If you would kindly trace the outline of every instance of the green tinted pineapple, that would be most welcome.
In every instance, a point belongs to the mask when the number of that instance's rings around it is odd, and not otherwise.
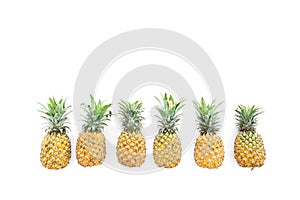
[[[235,158],[238,164],[242,167],[248,167],[252,169],[263,166],[266,158],[265,148],[263,142],[261,135],[256,132],[257,118],[262,112],[261,109],[254,106],[249,107],[247,106],[239,105],[237,109],[235,110],[236,114],[235,116],[237,121],[237,125],[239,133],[236,137],[234,144],[234,150]]]

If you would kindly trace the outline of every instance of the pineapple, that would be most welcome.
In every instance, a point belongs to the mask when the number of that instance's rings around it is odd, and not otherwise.
[[[160,105],[156,107],[161,116],[157,116],[159,120],[158,119],[159,127],[159,133],[155,137],[153,145],[153,154],[155,163],[160,167],[171,168],[176,167],[180,163],[181,157],[181,151],[182,151],[180,138],[178,137],[176,133],[178,131],[177,124],[180,119],[181,115],[177,113],[183,108],[183,99],[180,99],[177,103],[172,96],[165,94],[161,96],[162,102],[159,98],[155,97]]]
[[[132,103],[121,101],[120,106],[121,124],[123,131],[118,138],[117,147],[116,146],[118,160],[120,164],[130,167],[137,167],[142,165],[145,159],[146,155],[146,143],[144,137],[141,132],[141,130],[143,127],[142,122],[144,118],[141,113],[145,110],[143,109],[141,101],[136,101]]]
[[[49,102],[46,106],[39,103],[42,107],[39,111],[43,114],[41,117],[46,120],[46,125],[44,128],[47,133],[43,140],[41,145],[40,160],[42,164],[45,168],[51,169],[55,169],[55,170],[64,168],[68,165],[71,157],[71,143],[69,138],[67,134],[66,135],[67,130],[71,130],[68,126],[69,122],[68,120],[69,108],[72,106],[66,106],[66,100],[61,99],[57,102],[54,98],[49,98]]]
[[[256,132],[257,118],[262,112],[261,109],[254,106],[249,107],[247,106],[239,105],[237,109],[235,110],[236,114],[235,116],[237,121],[236,125],[238,126],[239,133],[236,137],[234,144],[234,152],[235,158],[238,164],[242,167],[248,167],[252,169],[252,170],[256,167],[260,167],[264,165],[264,162],[266,158],[265,148],[263,142],[261,135]]]
[[[90,167],[98,165],[101,165],[106,155],[106,151],[105,138],[103,132],[104,127],[107,126],[106,121],[110,120],[112,113],[108,109],[110,108],[111,104],[104,105],[100,99],[97,103],[92,95],[90,97],[90,105],[82,104],[82,107],[86,114],[84,119],[84,123],[82,127],[83,131],[79,136],[77,140],[76,149],[76,157],[78,162],[81,166],[85,167],[89,166]]]
[[[222,165],[224,158],[224,147],[221,137],[215,134],[219,129],[219,121],[218,117],[219,111],[218,113],[217,109],[220,104],[216,105],[214,100],[211,104],[206,104],[202,97],[201,103],[195,102],[194,103],[197,113],[198,129],[201,135],[197,138],[194,151],[194,158],[196,163],[199,167],[212,169],[220,167]]]

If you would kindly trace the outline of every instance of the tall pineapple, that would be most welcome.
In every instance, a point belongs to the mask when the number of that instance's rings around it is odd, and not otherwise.
[[[89,166],[90,167],[98,165],[101,165],[106,155],[106,151],[105,138],[103,132],[105,126],[107,126],[106,121],[110,120],[112,113],[108,110],[111,106],[111,104],[105,105],[100,99],[97,103],[92,95],[90,97],[90,104],[88,105],[83,103],[82,108],[86,114],[84,119],[84,123],[82,127],[83,131],[79,136],[77,140],[76,149],[76,157],[78,162],[81,166],[85,167]]]
[[[171,168],[176,167],[180,163],[181,157],[181,151],[182,151],[180,138],[177,136],[176,132],[178,131],[177,124],[181,116],[178,112],[183,108],[183,99],[178,100],[180,101],[175,101],[172,95],[165,94],[161,96],[162,102],[159,98],[155,97],[160,105],[156,107],[161,116],[157,116],[159,120],[158,119],[159,127],[159,132],[156,136],[154,140],[153,149],[153,154],[155,163],[160,167]]]
[[[118,139],[116,150],[117,150],[117,155],[119,163],[126,166],[130,167],[134,167],[141,166],[145,160],[146,154],[146,146],[144,137],[140,130],[143,128],[142,122],[144,118],[141,113],[145,110],[143,109],[141,101],[136,101],[133,103],[122,101],[120,103],[120,111],[119,113],[121,117],[120,119],[122,128],[123,130]]]
[[[53,98],[49,98],[49,102],[46,106],[42,104],[39,104],[42,106],[40,111],[43,115],[41,117],[46,120],[45,127],[46,135],[43,140],[41,145],[40,160],[42,164],[45,168],[52,169],[61,169],[67,166],[70,160],[71,156],[71,143],[69,138],[67,134],[66,135],[67,130],[71,130],[68,126],[69,122],[68,120],[69,108],[72,106],[67,106],[64,99],[57,101]]]
[[[239,133],[236,137],[234,144],[234,150],[235,158],[238,164],[242,167],[247,167],[252,168],[252,170],[256,167],[260,167],[264,165],[264,162],[266,158],[265,148],[263,142],[261,135],[256,132],[256,128],[258,120],[257,117],[262,113],[261,109],[254,106],[249,107],[243,105],[239,105],[235,111],[236,113],[235,117],[237,121],[236,125],[238,126]]]
[[[203,168],[207,168],[212,169],[220,167],[222,165],[224,158],[224,146],[221,138],[216,133],[219,129],[219,124],[220,122],[218,117],[219,111],[216,110],[220,104],[216,105],[214,100],[211,104],[206,104],[203,97],[201,103],[195,102],[194,103],[197,113],[198,129],[201,135],[197,138],[194,151],[194,158],[197,165]]]

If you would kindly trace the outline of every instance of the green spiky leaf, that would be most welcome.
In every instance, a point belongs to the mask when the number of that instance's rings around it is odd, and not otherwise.
[[[235,117],[237,121],[236,125],[237,125],[239,131],[255,131],[258,121],[258,116],[263,113],[261,108],[259,108],[253,105],[254,106],[250,106],[238,105],[238,108],[234,111],[236,112]]]
[[[142,121],[145,119],[142,115],[142,114],[144,111],[144,109],[142,105],[142,101],[136,101],[132,103],[121,100],[120,104],[119,102],[120,108],[120,112],[119,110],[121,124],[123,131],[133,133],[139,133],[143,127]]]
[[[68,125],[70,123],[68,119],[68,115],[72,112],[68,110],[72,107],[70,106],[66,106],[66,99],[61,98],[59,101],[56,101],[54,97],[53,98],[49,98],[49,102],[45,105],[38,103],[41,107],[40,111],[39,109],[38,111],[43,114],[42,115],[41,117],[47,121],[43,124],[46,126],[42,127],[46,130],[45,131],[50,133],[54,132],[65,133],[70,129]]]
[[[211,134],[215,134],[218,131],[220,126],[220,122],[218,116],[219,113],[221,113],[217,110],[221,103],[217,105],[215,105],[215,99],[211,104],[207,104],[204,99],[202,96],[200,103],[195,101],[194,100],[194,105],[196,109],[197,113],[197,119],[198,125],[197,129],[198,129],[201,135],[213,133]]]
[[[161,116],[156,116],[158,119],[159,127],[159,131],[163,133],[174,133],[178,131],[177,125],[181,118],[181,114],[179,114],[179,111],[181,111],[184,105],[183,104],[184,99],[180,99],[179,101],[175,101],[175,100],[171,94],[169,96],[166,92],[164,95],[161,95],[161,100],[157,97],[154,98],[159,102],[159,106],[155,106]]]
[[[112,115],[112,112],[108,109],[110,108],[112,104],[107,104],[105,105],[100,99],[97,103],[92,95],[90,95],[90,104],[81,104],[82,109],[83,109],[86,114],[84,117],[84,123],[82,127],[83,131],[94,132],[99,132],[99,133],[103,132],[105,126],[107,126],[106,121],[109,121]]]

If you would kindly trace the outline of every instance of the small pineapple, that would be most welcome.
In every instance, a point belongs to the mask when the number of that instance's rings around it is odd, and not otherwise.
[[[69,123],[68,118],[69,111],[68,111],[71,106],[66,106],[66,100],[61,99],[57,102],[54,98],[49,98],[49,102],[46,106],[39,103],[42,107],[39,111],[43,114],[42,118],[46,120],[46,126],[44,127],[47,134],[44,138],[41,145],[40,160],[42,164],[45,168],[51,169],[55,169],[55,170],[64,168],[68,165],[71,157],[71,143],[69,138],[67,134],[66,135],[67,130],[71,130],[68,126]]]
[[[145,110],[143,109],[141,101],[136,101],[132,103],[121,101],[120,106],[121,124],[123,131],[118,138],[117,147],[116,146],[118,160],[120,164],[130,167],[137,167],[142,165],[145,159],[146,155],[146,143],[143,134],[140,132],[143,127],[142,122],[144,118],[141,113]]]
[[[177,136],[176,132],[178,131],[177,124],[181,116],[178,112],[182,109],[184,105],[182,104],[184,100],[180,99],[177,103],[172,96],[165,94],[161,96],[162,101],[155,97],[160,105],[156,107],[161,116],[157,116],[159,120],[158,119],[159,127],[159,132],[156,136],[154,140],[153,149],[153,154],[155,163],[160,167],[171,168],[176,167],[180,163],[181,157],[181,151],[182,151],[180,138]]]
[[[197,113],[198,129],[201,135],[197,139],[195,146],[194,153],[194,158],[196,163],[199,167],[212,169],[220,167],[222,165],[224,158],[224,146],[222,140],[216,133],[219,129],[219,121],[218,117],[219,111],[218,113],[217,109],[220,104],[216,105],[214,100],[211,104],[206,104],[203,97],[201,103],[195,102],[194,103]]]
[[[86,114],[84,119],[84,123],[82,127],[83,131],[79,136],[77,140],[76,149],[76,157],[78,162],[81,166],[85,167],[89,166],[90,167],[98,165],[101,165],[106,155],[106,151],[105,138],[103,132],[104,128],[107,124],[106,125],[106,121],[110,120],[112,113],[108,110],[111,106],[111,104],[104,105],[100,99],[97,103],[92,95],[90,97],[90,105],[82,104],[82,108]]]
[[[236,114],[235,116],[237,121],[236,125],[238,126],[239,133],[236,137],[234,144],[234,150],[235,158],[238,164],[242,167],[248,167],[252,169],[252,170],[256,167],[260,167],[264,165],[264,162],[266,158],[265,148],[263,142],[261,135],[256,132],[257,118],[262,112],[261,109],[254,106],[249,107],[247,106],[239,105],[237,109],[235,110]]]

